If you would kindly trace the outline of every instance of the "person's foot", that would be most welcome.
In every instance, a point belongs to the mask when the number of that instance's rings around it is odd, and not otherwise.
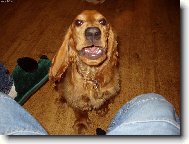
[[[4,93],[8,95],[14,99],[16,97],[17,93],[15,90],[14,84],[13,82],[13,78],[11,74],[9,74],[9,72],[2,63],[1,65],[0,63],[0,92]]]

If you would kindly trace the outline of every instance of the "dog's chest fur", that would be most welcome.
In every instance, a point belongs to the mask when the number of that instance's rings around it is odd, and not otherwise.
[[[112,79],[113,83],[115,78],[111,76],[116,76],[113,74],[109,75],[108,81],[105,82],[103,75],[100,74],[100,69],[96,67],[91,67],[83,65],[80,63],[72,63],[72,64],[67,70],[67,71],[63,77],[64,77],[62,82],[58,84],[58,89],[62,94],[63,92],[63,96],[67,102],[71,107],[76,108],[82,110],[87,110],[98,109],[106,100],[110,98],[113,94],[107,90],[106,90],[108,85],[106,82],[110,83],[108,82]],[[117,88],[113,88],[114,93],[114,95]]]

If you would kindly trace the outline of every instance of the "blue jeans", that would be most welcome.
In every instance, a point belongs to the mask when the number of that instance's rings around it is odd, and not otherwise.
[[[110,124],[107,131],[107,135],[180,135],[180,121],[178,117],[175,112],[174,107],[160,95],[151,93],[152,94],[147,94],[141,95],[135,98],[123,106],[117,113]],[[8,96],[0,92],[0,134],[5,135],[46,135],[47,133],[39,123],[24,109],[12,99]]]
[[[46,135],[47,133],[37,121],[35,118],[34,118],[23,108],[15,101],[10,97],[0,92],[0,135]]]
[[[149,94],[144,94],[136,97],[122,107],[117,113],[109,126],[107,135],[180,135],[180,120],[175,111],[174,107],[163,97],[157,94],[151,93]]]

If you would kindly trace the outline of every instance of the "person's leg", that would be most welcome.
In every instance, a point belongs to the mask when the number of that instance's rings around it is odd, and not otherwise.
[[[151,93],[149,94],[144,94],[136,97],[121,108],[117,113],[109,126],[108,130],[107,135],[180,135],[180,121],[175,111],[173,106],[163,97],[157,94]]]
[[[0,135],[47,135],[47,133],[43,128],[37,121],[35,118],[34,118],[23,108],[15,101],[12,98],[5,94],[0,92]]]

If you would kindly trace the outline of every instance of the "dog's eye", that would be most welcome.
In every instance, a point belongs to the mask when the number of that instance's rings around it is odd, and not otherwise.
[[[75,25],[77,26],[81,26],[83,23],[83,21],[81,20],[75,20]]]
[[[106,23],[106,20],[103,18],[99,20],[99,23],[102,25],[106,25],[107,21]]]

